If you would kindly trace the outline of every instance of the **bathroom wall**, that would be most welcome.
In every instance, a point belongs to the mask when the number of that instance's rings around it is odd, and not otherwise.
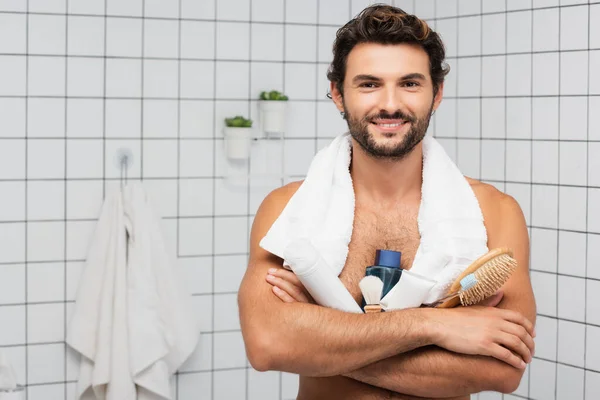
[[[77,358],[64,344],[65,330],[102,198],[121,184],[118,154],[124,148],[133,154],[133,165],[127,172],[127,179],[142,179],[162,219],[165,235],[189,286],[202,327],[199,349],[174,379],[175,400],[200,399],[294,399],[297,392],[297,378],[294,374],[254,371],[247,362],[238,321],[236,293],[247,263],[248,233],[256,209],[269,190],[303,176],[314,152],[346,128],[327,95],[326,73],[335,31],[370,1],[337,0],[0,0],[0,340],[0,344],[15,366],[20,383],[28,384],[28,400],[73,400],[77,376]],[[531,274],[538,302],[537,355],[515,395],[482,394],[473,398],[592,399],[600,396],[600,291],[600,165],[591,157],[600,147],[600,119],[593,110],[599,106],[600,82],[592,72],[600,66],[600,32],[591,22],[600,18],[599,2],[515,0],[406,0],[393,3],[428,20],[443,35],[452,69],[445,87],[445,99],[429,127],[467,175],[485,180],[516,197],[525,211],[532,238]],[[280,89],[290,96],[288,128],[283,139],[254,141],[250,162],[229,164],[223,156],[222,119],[237,114],[249,115],[260,125],[255,101],[262,90]]]
[[[342,120],[326,96],[325,72],[335,29],[363,7],[361,2],[302,0],[0,0],[0,345],[14,365],[20,384],[28,384],[28,400],[73,400],[78,374],[78,358],[64,343],[66,326],[74,303],[77,286],[103,197],[121,184],[118,156],[121,149],[132,152],[133,164],[126,172],[129,180],[142,178],[161,217],[169,247],[186,276],[202,329],[199,348],[174,379],[175,399],[288,399],[296,396],[297,376],[274,373],[259,374],[249,368],[239,327],[236,292],[246,267],[249,230],[255,210],[266,193],[286,181],[301,178],[322,138],[331,138],[343,130]],[[262,90],[282,89],[290,96],[287,139],[254,142],[252,161],[241,166],[228,163],[223,156],[222,119],[239,114],[257,119],[256,99]],[[251,185],[247,185],[247,173],[253,173]]]
[[[596,72],[600,70],[600,2],[568,0],[447,1],[417,0],[413,9],[419,16],[431,20],[445,41],[452,70],[445,88],[445,99],[436,115],[435,133],[466,174],[493,184],[516,198],[524,211],[531,233],[531,276],[538,307],[536,349],[535,358],[527,371],[520,387],[513,395],[481,394],[478,399],[522,398],[541,399],[598,399],[600,395],[600,167],[596,154],[600,149],[600,82]]]

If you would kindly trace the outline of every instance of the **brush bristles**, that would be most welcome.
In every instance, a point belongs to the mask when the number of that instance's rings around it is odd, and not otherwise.
[[[375,276],[366,276],[359,281],[359,286],[365,300],[366,304],[371,305],[380,303],[382,293],[383,289],[383,282],[379,277]]]
[[[461,292],[459,296],[462,305],[465,306],[476,304],[495,294],[509,278],[516,268],[517,264],[516,260],[506,253],[490,260],[474,272],[477,282],[473,287]]]

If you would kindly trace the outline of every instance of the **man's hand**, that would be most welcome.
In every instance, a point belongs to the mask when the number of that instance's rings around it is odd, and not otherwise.
[[[507,363],[517,368],[525,368],[526,364],[531,362],[535,346],[533,341],[534,333],[533,324],[518,312],[490,307],[470,306],[451,309],[440,309],[433,315],[434,326],[434,342],[439,346],[451,351],[466,354],[491,356]]]
[[[469,307],[458,307],[454,309],[437,309],[433,315],[434,327],[434,342],[439,346],[453,352],[465,354],[491,356],[507,363],[516,368],[525,368],[526,364],[531,362],[534,349],[534,329],[532,323],[520,314],[513,311],[493,308],[502,300],[503,292],[499,292],[477,305]],[[293,272],[280,268],[270,270],[266,278],[273,287],[273,292],[284,302],[296,302],[315,303]]]
[[[299,302],[315,304],[315,302],[308,292],[304,287],[297,277],[294,272],[281,268],[271,268],[268,272],[266,279],[272,286],[273,293],[279,297],[282,301],[290,303],[295,302]]]

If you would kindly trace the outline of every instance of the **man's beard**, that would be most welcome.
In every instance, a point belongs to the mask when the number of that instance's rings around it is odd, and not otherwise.
[[[345,118],[348,124],[350,134],[369,155],[378,159],[402,159],[412,151],[414,147],[422,141],[428,128],[433,104],[426,116],[420,119],[411,114],[405,114],[399,110],[391,115],[384,111],[374,115],[368,115],[361,119],[354,118],[348,111],[344,103]],[[369,125],[376,119],[401,119],[410,124],[410,128],[401,142],[394,146],[382,145],[377,144],[372,135],[368,130]]]

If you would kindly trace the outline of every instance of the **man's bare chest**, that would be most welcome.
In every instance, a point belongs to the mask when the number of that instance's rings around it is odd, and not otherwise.
[[[362,296],[358,283],[365,275],[366,268],[374,264],[376,249],[382,249],[398,251],[402,253],[401,262],[401,268],[410,269],[420,241],[417,219],[418,209],[414,208],[400,209],[392,214],[386,214],[369,212],[356,208],[355,217],[349,251],[345,266],[340,276],[342,282],[360,305]]]

